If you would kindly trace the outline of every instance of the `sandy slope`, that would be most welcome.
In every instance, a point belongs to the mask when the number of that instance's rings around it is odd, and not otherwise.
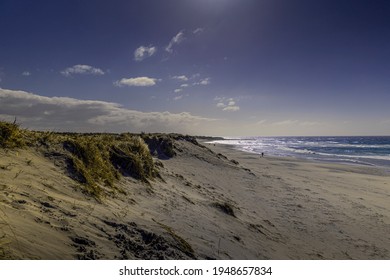
[[[124,178],[118,185],[124,192],[109,193],[100,203],[83,194],[80,185],[67,176],[60,163],[54,158],[46,158],[34,150],[0,151],[0,258],[33,259],[121,259],[125,258],[156,259],[160,258],[173,259],[199,258],[206,259],[390,259],[390,175],[383,170],[371,168],[319,163],[313,163],[281,158],[265,158],[233,150],[228,147],[205,144],[208,148],[196,145],[186,141],[175,141],[177,156],[167,160],[161,160],[160,172],[163,179],[157,179],[149,186],[130,178]]]

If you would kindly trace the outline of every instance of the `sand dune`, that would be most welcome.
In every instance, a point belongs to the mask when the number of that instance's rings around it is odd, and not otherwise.
[[[123,177],[117,184],[119,192],[108,192],[101,202],[83,193],[79,183],[70,178],[59,162],[31,148],[11,150],[0,149],[0,259],[273,259],[390,259],[390,174],[385,170],[377,168],[299,161],[294,159],[262,157],[234,150],[227,146],[208,144],[198,145],[183,138],[174,142],[176,156],[164,159],[154,158],[161,176],[146,184],[129,177]]]

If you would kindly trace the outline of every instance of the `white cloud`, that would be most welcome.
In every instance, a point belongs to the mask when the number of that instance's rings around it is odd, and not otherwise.
[[[179,100],[183,98],[183,95],[178,95],[180,96],[177,96],[173,98],[175,101]]]
[[[25,71],[21,74],[24,76],[29,76],[32,74],[28,71]]]
[[[168,112],[144,112],[123,108],[120,104],[93,100],[82,100],[64,97],[46,97],[22,91],[0,89],[0,115],[2,120],[14,121],[15,116],[22,126],[30,129],[60,131],[85,132],[160,132],[199,133],[216,120],[193,115],[187,112],[184,112],[176,114]]]
[[[184,35],[184,31],[181,31],[173,37],[168,45],[165,49],[168,53],[173,53],[173,48],[174,46],[179,44],[185,39]]]
[[[175,88],[174,93],[179,93],[184,89],[176,89]]]
[[[197,34],[196,35],[201,33],[205,30],[202,28],[196,28],[193,32],[193,34]]]
[[[188,84],[182,84],[179,86],[185,88],[189,86]]]
[[[189,80],[187,76],[183,75],[179,75],[177,76],[173,76],[172,79],[174,79],[182,81],[188,81]]]
[[[222,109],[222,111],[232,112],[239,111],[240,109],[240,107],[236,105],[236,101],[232,98],[222,97],[218,97],[218,96],[213,99],[216,101],[217,101],[216,107]]]
[[[233,112],[241,110],[240,109],[240,107],[238,106],[225,106],[227,107],[223,108],[223,111],[229,111]]]
[[[119,87],[126,86],[134,86],[143,87],[154,86],[158,80],[158,79],[151,78],[147,77],[137,77],[135,78],[122,78],[122,79],[115,82],[114,81],[114,85]]]
[[[146,58],[150,57],[156,53],[157,52],[157,48],[151,45],[149,47],[141,46],[134,51],[134,60],[139,61],[141,61],[145,59]]]
[[[210,84],[210,78],[206,78],[200,81],[201,86],[202,85],[206,85]]]
[[[61,72],[62,75],[67,76],[67,77],[72,75],[73,74],[80,74],[99,75],[104,75],[105,73],[101,69],[93,67],[89,65],[82,65],[78,64],[80,65],[76,65],[67,68],[62,71]]]
[[[202,79],[198,82],[193,83],[193,85],[201,85],[205,86],[210,84],[211,83],[211,79],[208,77],[203,79]]]

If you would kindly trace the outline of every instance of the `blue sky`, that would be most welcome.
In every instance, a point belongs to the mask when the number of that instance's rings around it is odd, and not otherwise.
[[[256,135],[390,135],[390,4],[386,1],[341,0],[337,1],[281,0],[230,0],[98,1],[46,1],[0,0],[0,119],[12,121],[15,117],[26,128],[62,131],[138,132],[143,131],[234,136]]]

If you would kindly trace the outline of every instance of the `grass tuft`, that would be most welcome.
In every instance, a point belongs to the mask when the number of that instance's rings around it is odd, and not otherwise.
[[[156,173],[154,163],[148,147],[145,142],[141,138],[137,136],[128,137],[123,140],[116,143],[111,147],[110,152],[110,158],[111,162],[124,176],[129,175],[137,179],[147,182],[148,179],[155,177]]]
[[[23,136],[23,133],[16,121],[12,123],[6,122],[0,122],[0,147],[5,148],[20,148],[25,146],[26,144],[25,140]]]
[[[159,225],[176,241],[178,245],[178,248],[188,256],[192,258],[195,258],[195,252],[191,245],[188,242],[178,235],[176,233],[172,228],[164,224],[153,219],[153,221],[157,223]]]

